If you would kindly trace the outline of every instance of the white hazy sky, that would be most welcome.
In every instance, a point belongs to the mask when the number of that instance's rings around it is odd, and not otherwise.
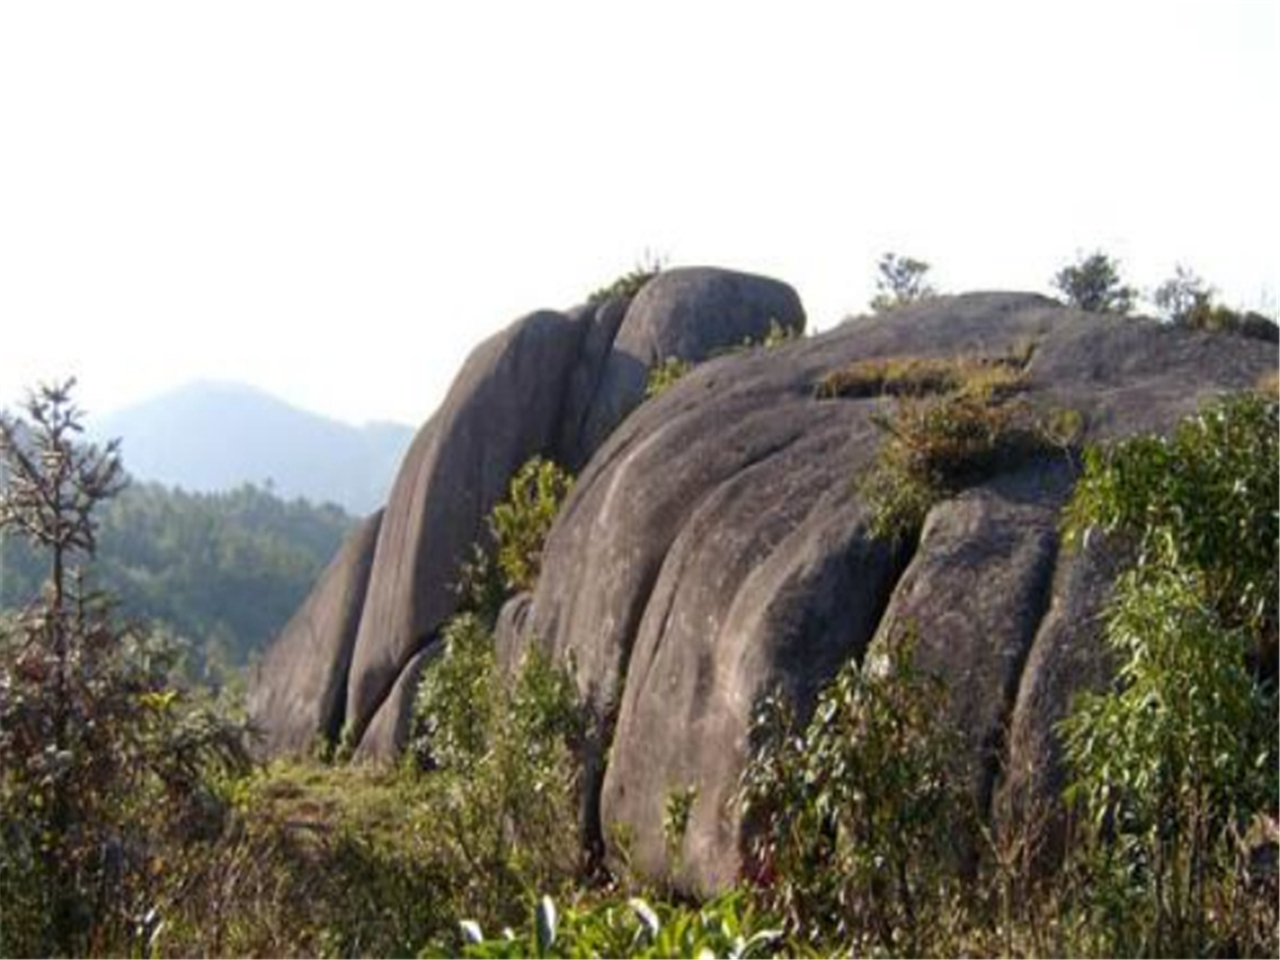
[[[418,423],[436,406],[463,357],[481,338],[533,307],[567,307],[652,252],[672,264],[715,263],[779,276],[798,288],[814,326],[825,329],[869,300],[878,254],[891,249],[930,261],[942,289],[1039,289],[1074,254],[1101,248],[1119,257],[1129,279],[1148,290],[1183,262],[1212,282],[1228,304],[1276,310],[1280,213],[1280,34],[1277,2],[1092,2],[670,3],[331,3],[217,2],[0,4],[0,405],[38,380],[77,374],[82,405],[101,413],[197,377],[246,380],[300,405],[354,422],[383,417]]]

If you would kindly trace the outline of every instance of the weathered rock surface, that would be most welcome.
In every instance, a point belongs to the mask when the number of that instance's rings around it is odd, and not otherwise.
[[[267,651],[251,682],[247,708],[264,737],[255,747],[264,755],[305,753],[321,740],[336,741],[343,723],[347,680],[382,516],[381,509],[363,522],[348,537],[306,601]]]
[[[435,642],[415,654],[396,679],[391,691],[377,710],[353,755],[353,760],[358,763],[375,762],[385,763],[394,761],[406,749],[411,731],[412,710],[422,672],[442,652],[442,643]]]
[[[1106,591],[1087,561],[1061,552],[1057,517],[1072,484],[1068,469],[1047,459],[993,480],[935,508],[913,557],[895,557],[869,537],[852,482],[881,442],[870,416],[885,405],[883,398],[816,400],[812,388],[823,375],[857,358],[894,355],[1004,354],[1035,345],[1026,372],[1028,403],[1079,410],[1089,440],[1169,428],[1213,393],[1249,387],[1276,362],[1273,348],[1241,338],[1209,336],[1080,313],[1033,294],[979,294],[939,299],[877,318],[858,319],[817,338],[709,362],[630,416],[593,457],[548,538],[539,585],[499,643],[507,650],[532,637],[575,664],[578,685],[601,724],[589,752],[587,825],[603,843],[625,834],[632,866],[696,892],[716,889],[733,879],[741,865],[741,825],[730,801],[742,768],[752,705],[768,690],[782,686],[804,712],[845,657],[861,657],[889,631],[913,623],[922,665],[941,676],[949,693],[939,712],[959,728],[965,748],[958,760],[982,803],[993,806],[1007,758],[1040,767],[1018,787],[1049,799],[1058,759],[1051,729],[1077,689],[1106,677],[1095,630],[1076,637],[1072,622],[1094,623]],[[697,791],[675,873],[661,825],[667,796],[691,788]]]
[[[583,326],[562,314],[546,311],[529,315],[483,343],[469,357],[441,407],[415,438],[392,490],[378,542],[353,659],[346,714],[356,737],[360,738],[399,675],[456,608],[455,584],[458,567],[480,534],[485,515],[502,496],[512,473],[528,458],[550,449],[560,424],[562,387],[577,357]],[[398,725],[389,722],[379,728],[392,731]]]
[[[747,338],[760,342],[769,332],[772,321],[787,329],[803,330],[806,318],[798,295],[790,286],[769,278],[702,267],[674,269],[659,274],[641,289],[629,306],[598,377],[597,386],[581,431],[580,450],[593,452],[643,399],[649,368],[671,357],[699,363],[720,350],[742,344]]]
[[[336,711],[360,734],[359,757],[390,757],[403,745],[416,674],[432,655],[434,634],[453,611],[456,570],[516,466],[535,453],[586,465],[546,544],[538,587],[508,604],[498,623],[498,658],[508,665],[533,641],[573,664],[577,685],[598,723],[586,751],[585,827],[607,849],[625,833],[633,868],[691,891],[712,891],[732,881],[742,867],[743,829],[732,800],[745,759],[750,716],[761,695],[782,688],[804,716],[840,664],[874,655],[895,631],[914,630],[918,662],[946,683],[939,714],[962,735],[956,762],[999,827],[1054,801],[1062,785],[1061,756],[1054,729],[1079,689],[1097,689],[1109,676],[1099,620],[1117,565],[1104,545],[1069,553],[1060,543],[1059,516],[1074,479],[1071,465],[1047,455],[977,486],[933,509],[918,542],[894,548],[872,537],[853,480],[875,457],[883,435],[872,419],[893,401],[882,398],[816,400],[815,383],[851,361],[880,356],[1027,353],[1025,402],[1079,411],[1090,441],[1170,428],[1212,394],[1250,387],[1276,364],[1275,345],[1081,313],[1036,295],[991,293],[939,298],[883,316],[857,319],[816,338],[710,359],[608,432],[640,399],[647,365],[672,355],[694,360],[803,317],[794,290],[763,278],[694,269],[659,275],[630,303],[531,315],[479,347],[407,457],[380,529],[347,682],[293,662],[321,643],[283,638],[261,682],[281,689],[257,694],[263,704],[309,702],[345,685],[346,710],[267,710],[265,716],[289,728],[272,742],[287,750],[299,742],[292,729],[328,729]],[[662,824],[668,796],[691,788],[697,792],[678,858],[671,858]],[[306,609],[350,613],[336,573],[325,578]]]
[[[484,517],[505,492],[510,476],[526,459],[538,454],[575,467],[585,463],[608,432],[600,420],[587,432],[600,396],[616,411],[627,409],[642,398],[646,371],[639,368],[639,389],[626,394],[610,378],[626,350],[626,366],[652,355],[697,358],[767,332],[770,317],[800,327],[804,317],[794,290],[776,281],[709,268],[674,271],[649,283],[631,305],[615,300],[562,313],[545,310],[520,319],[479,346],[468,359],[443,404],[415,438],[394,485],[377,540],[362,610],[356,611],[355,645],[344,648],[351,667],[338,674],[308,660],[308,645],[284,637],[274,646],[270,669],[261,673],[253,694],[254,716],[268,730],[269,753],[295,752],[310,744],[318,728],[315,718],[303,712],[287,713],[272,703],[313,703],[319,676],[340,692],[342,703],[331,709],[332,690],[325,690],[324,716],[337,715],[366,758],[394,754],[413,697],[402,679],[414,658],[455,610],[458,566],[475,542],[486,539]],[[324,579],[307,605],[324,612],[350,608],[338,580]]]

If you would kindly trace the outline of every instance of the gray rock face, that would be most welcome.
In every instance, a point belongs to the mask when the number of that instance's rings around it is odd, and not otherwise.
[[[603,386],[626,344],[628,362],[647,355],[697,357],[767,331],[769,317],[799,325],[804,319],[793,290],[775,282],[719,270],[676,271],[651,294],[642,289],[639,311],[618,300],[561,314],[547,310],[527,316],[485,342],[469,357],[442,406],[414,439],[392,490],[367,577],[367,602],[355,613],[354,640],[345,647],[341,674],[325,671],[324,663],[300,664],[306,644],[283,637],[273,649],[272,669],[262,671],[253,693],[269,733],[267,752],[290,752],[315,738],[318,720],[305,712],[265,707],[269,703],[313,704],[319,677],[324,676],[324,716],[337,716],[357,739],[363,757],[383,758],[398,749],[412,697],[405,673],[454,610],[459,561],[486,535],[484,517],[505,492],[511,474],[527,459],[538,454],[575,467],[585,463],[607,432],[601,424],[587,431],[599,395],[617,400],[618,389]],[[320,612],[351,608],[339,581],[325,578],[307,604]],[[637,395],[626,403],[639,402],[646,374],[641,370]]]
[[[1091,439],[1169,428],[1213,393],[1250,387],[1275,361],[1272,348],[1240,338],[1212,337],[1074,312],[1033,294],[978,294],[939,299],[881,317],[855,320],[820,337],[706,363],[626,419],[593,457],[549,536],[537,589],[508,619],[499,645],[508,651],[535,638],[575,667],[578,687],[600,723],[588,753],[586,826],[599,842],[626,834],[630,864],[645,874],[699,893],[722,888],[741,870],[742,827],[731,801],[744,760],[751,707],[777,686],[791,693],[803,718],[818,691],[846,658],[873,654],[888,632],[914,623],[920,664],[942,677],[949,694],[940,711],[962,732],[965,749],[957,762],[987,807],[1011,795],[1000,774],[1014,762],[1038,767],[1017,789],[1050,802],[1056,756],[1051,727],[1077,689],[1106,676],[1095,641],[1072,633],[1075,617],[1093,622],[1106,592],[1089,562],[1061,552],[1058,516],[1072,481],[1062,464],[1032,463],[936,507],[911,555],[895,556],[870,537],[852,480],[873,458],[881,438],[870,417],[889,402],[879,398],[816,400],[812,388],[823,375],[856,359],[895,355],[1003,354],[1034,344],[1027,375],[1027,403],[1077,408]],[[691,788],[698,791],[675,870],[661,826],[667,796]]]
[[[359,738],[408,662],[456,609],[455,584],[458,566],[482,531],[484,517],[505,491],[510,476],[528,458],[551,448],[560,422],[562,385],[577,357],[584,326],[559,313],[546,311],[529,315],[483,343],[470,355],[441,408],[417,435],[395,482],[378,540],[366,604],[355,647],[346,710],[348,721]]]
[[[696,359],[766,333],[770,322],[802,323],[799,301],[785,284],[721,271],[691,270],[659,275],[630,303],[531,315],[482,345],[468,361],[443,407],[421,431],[403,467],[377,536],[362,612],[342,593],[362,578],[353,559],[327,575],[299,618],[315,626],[288,631],[265,664],[259,701],[281,747],[331,727],[336,714],[362,733],[360,758],[389,758],[402,747],[417,673],[433,654],[432,637],[454,609],[455,571],[515,468],[535,453],[586,466],[547,541],[537,588],[509,603],[498,622],[498,658],[509,666],[532,641],[574,665],[576,684],[598,722],[587,746],[584,822],[589,838],[616,856],[615,838],[625,832],[634,869],[694,893],[721,889],[741,871],[744,834],[733,799],[747,753],[750,716],[761,695],[781,688],[805,720],[819,691],[844,662],[873,657],[896,631],[914,630],[918,662],[942,678],[948,694],[938,713],[962,733],[956,763],[1000,830],[1051,811],[1062,784],[1062,757],[1053,731],[1079,689],[1096,689],[1110,677],[1098,621],[1118,563],[1103,544],[1075,554],[1060,544],[1059,516],[1074,479],[1065,462],[1045,457],[994,478],[934,508],[917,543],[893,547],[872,537],[853,481],[874,459],[883,435],[872,420],[893,402],[883,398],[816,400],[813,387],[827,374],[855,360],[886,356],[1030,353],[1024,399],[1035,407],[1076,409],[1090,441],[1170,428],[1214,393],[1250,387],[1277,363],[1273,344],[1085,314],[1036,295],[992,293],[940,298],[878,317],[856,319],[819,337],[711,359],[614,426],[640,399],[647,365],[670,355]],[[662,829],[667,797],[696,789],[688,831],[673,861]],[[311,648],[328,651],[308,668],[297,665]],[[343,649],[351,651],[350,682],[340,676]],[[329,634],[327,611],[347,625]]]
[[[966,775],[979,809],[987,812],[1003,755],[1003,737],[1025,660],[1051,600],[1051,587],[1059,545],[1059,512],[1071,490],[1071,478],[1065,463],[1035,465],[966,492],[936,507],[927,520],[911,563],[897,586],[868,656],[879,657],[886,643],[910,635],[916,667],[947,680],[946,702],[937,706],[945,724],[959,732],[962,774]]]
[[[305,753],[320,739],[337,740],[343,722],[347,679],[383,511],[376,512],[351,533],[321,577],[315,589],[268,650],[251,683],[247,706],[249,715],[265,737],[256,747],[264,756]]]
[[[422,672],[442,651],[442,643],[436,642],[415,654],[397,677],[391,691],[375,713],[353,755],[353,760],[358,763],[387,763],[395,760],[407,747],[411,730],[412,710]]]
[[[743,343],[744,339],[763,340],[774,320],[786,329],[804,330],[805,316],[799,297],[789,285],[768,278],[710,268],[683,268],[660,273],[642,288],[630,304],[598,378],[598,384],[581,432],[580,450],[592,452],[643,399],[649,368],[673,356],[692,362],[701,362],[717,351]]]

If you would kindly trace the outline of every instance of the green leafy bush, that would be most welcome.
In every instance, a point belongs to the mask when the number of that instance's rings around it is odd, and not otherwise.
[[[511,481],[507,498],[493,508],[488,523],[496,548],[496,563],[506,588],[512,592],[533,589],[540,571],[542,550],[547,534],[573,484],[573,476],[553,462],[535,456],[520,468]]]
[[[775,695],[760,701],[752,724],[753,751],[741,785],[742,810],[751,832],[747,866],[767,907],[780,915],[787,931],[813,947],[863,953],[868,950],[915,953],[925,944],[918,938],[948,905],[973,828],[970,799],[949,766],[956,747],[953,735],[938,723],[937,705],[942,694],[940,681],[914,667],[912,638],[909,632],[888,646],[884,661],[843,667],[820,695],[808,725],[799,731],[788,703]]]
[[[1207,599],[1229,626],[1243,626],[1261,639],[1275,640],[1277,617],[1277,491],[1280,457],[1277,441],[1280,424],[1276,399],[1245,393],[1210,404],[1197,415],[1184,420],[1169,437],[1140,436],[1110,447],[1090,447],[1083,456],[1084,471],[1066,515],[1069,538],[1078,543],[1093,528],[1132,540],[1141,570],[1185,570],[1196,574]]]
[[[1099,250],[1060,270],[1053,278],[1053,284],[1066,298],[1069,304],[1085,311],[1123,316],[1130,313],[1137,295],[1136,290],[1122,283],[1117,262]]]
[[[1216,403],[1182,423],[1170,438],[1142,437],[1086,453],[1085,472],[1068,512],[1068,533],[1077,543],[1095,526],[1132,542],[1137,561],[1118,583],[1106,625],[1106,640],[1118,663],[1114,690],[1080,698],[1062,730],[1073,779],[1068,795],[1082,819],[1080,854],[1091,877],[1089,906],[1117,952],[1214,954],[1276,949],[1274,873],[1258,878],[1242,862],[1245,839],[1258,823],[1275,822],[1278,802],[1277,713],[1275,678],[1277,543],[1277,474],[1280,464],[1276,401],[1243,395]]]
[[[571,677],[534,646],[512,675],[504,675],[495,664],[492,635],[474,615],[461,615],[445,628],[443,652],[425,671],[415,704],[411,755],[428,771],[420,779],[433,796],[435,828],[457,853],[456,875],[465,879],[456,914],[513,922],[509,911],[529,889],[558,890],[578,874],[581,856],[578,822],[581,776],[578,755],[586,721]]]

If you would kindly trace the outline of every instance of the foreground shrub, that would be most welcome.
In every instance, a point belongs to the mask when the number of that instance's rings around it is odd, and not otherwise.
[[[534,648],[511,676],[497,670],[491,634],[475,616],[462,615],[445,629],[443,654],[426,669],[416,702],[411,753],[417,764],[429,771],[420,777],[424,789],[430,792],[435,828],[455,852],[460,887],[454,904],[455,916],[473,916],[490,923],[512,923],[521,898],[537,889],[556,893],[581,873],[581,845],[578,830],[581,778],[578,757],[585,721],[571,677]]]
[[[86,567],[96,548],[95,510],[123,487],[122,469],[114,444],[102,449],[74,442],[81,429],[81,413],[70,400],[71,382],[33,392],[26,403],[27,421],[0,414],[0,534],[17,531],[48,559],[49,574],[44,590],[21,614],[0,622],[0,890],[0,954],[33,956],[135,951],[147,948],[155,876],[167,847],[217,832],[223,810],[220,779],[246,770],[248,762],[239,729],[195,693],[175,682],[175,651],[143,631],[122,626],[114,617],[110,599],[85,588]]]
[[[941,683],[913,667],[913,642],[909,634],[890,645],[884,662],[845,665],[819,697],[809,724],[798,731],[789,706],[777,696],[764,699],[757,709],[752,728],[753,751],[741,787],[742,810],[750,829],[748,868],[766,905],[780,916],[787,932],[816,949],[836,944],[859,955],[869,950],[914,954],[925,947],[920,935],[949,907],[972,836],[971,800],[949,765],[957,744],[936,719]]]
[[[1106,626],[1106,638],[1119,666],[1113,691],[1081,697],[1062,729],[1073,778],[1068,796],[1080,813],[1083,868],[1088,871],[1092,919],[1110,937],[1109,948],[1124,953],[1273,953],[1277,947],[1275,866],[1258,874],[1249,870],[1250,835],[1259,824],[1275,823],[1278,802],[1277,713],[1274,666],[1276,620],[1278,439],[1276,402],[1245,394],[1213,405],[1180,425],[1171,438],[1142,437],[1086,454],[1086,469],[1068,513],[1070,536],[1079,541],[1094,525],[1133,542],[1137,563],[1119,581]]]

